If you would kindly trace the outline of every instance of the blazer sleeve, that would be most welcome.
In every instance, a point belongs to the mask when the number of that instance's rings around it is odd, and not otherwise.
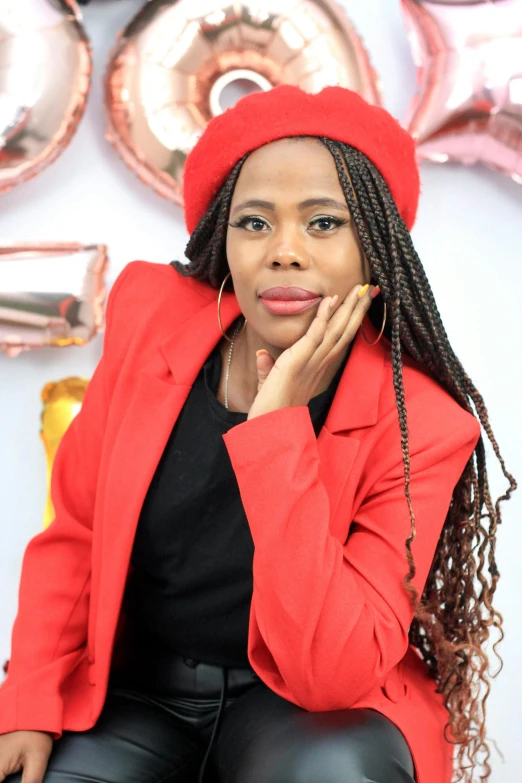
[[[344,544],[329,532],[330,513],[327,489],[320,478],[317,442],[307,406],[284,407],[236,425],[223,436],[234,470],[254,543],[252,611],[265,647],[254,654],[274,673],[274,677],[294,702],[311,712],[349,708],[380,682],[405,655],[413,612],[403,581],[409,570],[404,543],[410,534],[410,518],[404,488],[404,472],[398,423],[379,434],[377,450],[370,452],[368,473],[371,477],[363,497],[346,512],[348,534]],[[417,532],[411,548],[417,569],[413,582],[421,596],[455,487],[480,437],[480,423],[452,399],[435,417],[432,399],[415,398],[408,407],[411,464],[410,491]]]
[[[56,516],[48,527],[29,541],[23,557],[18,599],[18,608],[12,631],[11,651],[7,676],[0,686],[0,734],[20,729],[49,731],[56,740],[62,733],[62,699],[60,693],[60,685],[79,661],[86,648],[91,572],[91,543],[98,471],[110,394],[107,368],[111,361],[113,318],[115,302],[131,268],[132,262],[120,273],[110,291],[107,303],[103,354],[87,387],[82,406],[64,434],[56,453],[51,476],[51,496]]]

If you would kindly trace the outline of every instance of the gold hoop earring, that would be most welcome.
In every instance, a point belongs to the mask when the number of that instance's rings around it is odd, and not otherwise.
[[[221,332],[223,336],[226,340],[230,342],[234,342],[245,327],[248,319],[245,319],[242,327],[238,334],[232,339],[227,336],[223,329],[221,320],[220,311],[220,304],[224,286],[228,278],[231,274],[230,270],[225,277],[221,285],[218,298],[217,309],[218,321]]]
[[[366,336],[364,330],[363,324],[361,322],[361,330],[364,338],[368,344],[373,345],[374,345],[381,339],[383,332],[386,320],[386,315],[387,311],[386,308],[386,304],[384,301],[384,316],[380,332],[377,338],[377,339],[372,342],[369,341]]]

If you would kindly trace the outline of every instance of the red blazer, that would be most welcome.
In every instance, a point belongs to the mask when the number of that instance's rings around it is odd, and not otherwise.
[[[255,547],[253,566],[254,586],[249,623],[248,656],[252,667],[274,692],[311,712],[368,706],[386,715],[401,729],[412,751],[418,783],[451,783],[453,746],[444,739],[443,730],[448,714],[423,661],[407,640],[413,612],[402,580],[408,569],[404,543],[411,529],[404,489],[403,463],[388,341],[383,337],[374,347],[366,343],[359,331],[324,426],[316,440],[307,405],[280,409],[239,424],[223,436],[237,480]],[[170,433],[205,358],[221,338],[217,317],[217,292],[205,284],[180,275],[169,265],[134,261],[118,277],[108,297],[103,355],[89,384],[81,409],[64,435],[55,458],[50,489],[56,515],[52,524],[29,542],[24,557],[8,674],[0,688],[0,734],[18,729],[46,730],[59,738],[63,730],[83,731],[94,725],[104,705],[112,657],[124,620],[121,606],[136,526],[144,497]],[[480,436],[480,423],[406,355],[403,360],[411,459],[411,495],[418,533],[411,546],[417,567],[414,583],[421,594],[456,484]],[[234,293],[224,293],[221,305],[223,327],[227,329],[240,312]],[[367,315],[363,324],[370,341],[378,336]]]

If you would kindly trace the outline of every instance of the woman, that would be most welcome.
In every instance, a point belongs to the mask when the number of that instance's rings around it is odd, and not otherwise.
[[[417,207],[419,184],[413,141],[389,114],[342,87],[327,87],[314,96],[288,85],[245,97],[210,123],[186,160],[184,190],[189,264],[128,264],[110,291],[103,356],[91,380],[81,411],[65,434],[54,462],[52,492],[56,520],[29,543],[24,559],[8,676],[0,690],[0,769],[10,782],[53,783],[66,780],[273,783],[315,781],[451,783],[453,744],[460,744],[456,770],[472,781],[465,759],[486,748],[482,707],[472,689],[485,678],[488,629],[502,620],[491,604],[499,576],[494,555],[499,512],[489,495],[479,418],[511,483],[507,498],[516,485],[499,455],[482,400],[452,350],[409,233]]]

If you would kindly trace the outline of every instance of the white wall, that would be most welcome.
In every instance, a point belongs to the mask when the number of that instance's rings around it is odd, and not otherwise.
[[[413,237],[430,280],[455,351],[486,401],[493,430],[508,468],[522,483],[520,390],[521,294],[522,272],[520,230],[522,211],[522,188],[507,177],[484,168],[425,164],[422,169],[423,193]],[[84,23],[93,42],[95,63],[94,76],[87,112],[71,144],[57,161],[36,178],[1,197],[1,240],[70,240],[108,244],[111,262],[109,285],[128,261],[138,258],[164,263],[183,256],[187,237],[180,208],[158,197],[128,170],[105,139],[101,81],[110,46],[116,34],[141,6],[140,0],[94,0],[84,11]],[[41,406],[40,391],[46,382],[75,374],[90,377],[101,352],[101,334],[89,346],[25,353],[13,360],[0,355],[0,473],[1,503],[0,522],[0,664],[9,654],[11,626],[16,612],[17,590],[22,555],[28,539],[41,530],[45,497],[45,458],[39,435]],[[506,637],[500,649],[505,664],[488,698],[488,736],[495,739],[505,757],[505,765],[492,747],[493,783],[518,783],[522,778],[519,744],[522,721],[522,685],[520,671],[522,644],[517,578],[522,540],[520,523],[521,503],[520,491],[502,508],[504,519],[498,534],[497,558],[502,577],[496,595],[496,606],[504,616]],[[343,1],[363,39],[381,76],[386,107],[401,120],[415,89],[415,73],[398,0]],[[489,469],[493,499],[506,490],[507,483],[490,448]]]

